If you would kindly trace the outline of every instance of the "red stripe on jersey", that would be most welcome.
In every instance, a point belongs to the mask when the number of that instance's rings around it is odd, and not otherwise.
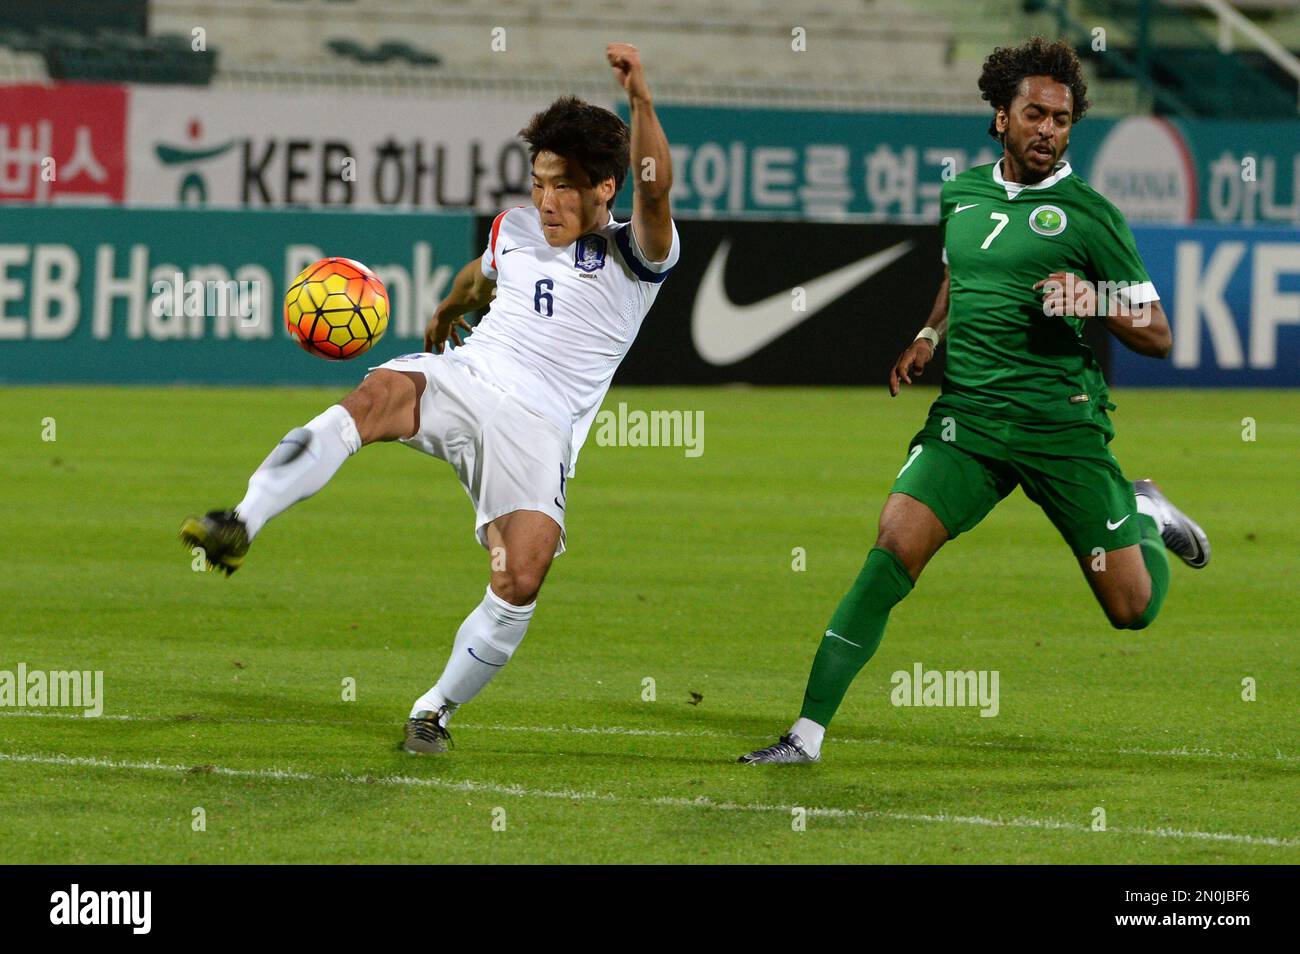
[[[490,233],[491,265],[492,269],[496,270],[497,266],[495,256],[495,247],[501,223],[510,210],[506,210],[496,216],[492,225]]]

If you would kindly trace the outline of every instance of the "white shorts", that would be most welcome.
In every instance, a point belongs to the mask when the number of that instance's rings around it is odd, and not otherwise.
[[[476,510],[475,538],[487,549],[486,525],[500,516],[519,510],[539,511],[553,518],[561,530],[555,556],[565,551],[565,482],[572,435],[544,416],[524,406],[498,386],[458,362],[436,354],[424,353],[400,356],[377,367],[388,370],[424,373],[427,383],[420,402],[419,432],[400,442],[450,463]]]

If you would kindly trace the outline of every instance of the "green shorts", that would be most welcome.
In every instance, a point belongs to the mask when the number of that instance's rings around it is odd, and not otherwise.
[[[957,410],[933,408],[925,425],[911,441],[908,456],[890,492],[906,494],[929,506],[953,538],[977,525],[1018,484],[1044,511],[1077,556],[1119,549],[1140,542],[1134,492],[1107,446],[1114,433],[1107,416],[1101,411],[1093,420],[1065,425],[1021,424],[984,417]]]

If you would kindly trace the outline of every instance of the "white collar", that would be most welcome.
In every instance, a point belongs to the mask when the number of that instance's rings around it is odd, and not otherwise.
[[[992,178],[995,183],[1004,187],[1006,191],[1008,199],[1014,199],[1022,190],[1039,190],[1047,188],[1055,184],[1071,174],[1072,170],[1068,162],[1064,160],[1058,161],[1054,167],[1051,175],[1037,183],[1031,184],[1025,184],[1005,181],[1001,169],[1001,158],[993,164]]]

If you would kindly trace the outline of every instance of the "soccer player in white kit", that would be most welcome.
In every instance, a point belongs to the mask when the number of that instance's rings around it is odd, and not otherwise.
[[[320,490],[349,456],[368,443],[397,440],[451,463],[475,507],[475,536],[491,555],[490,581],[483,599],[461,624],[449,659],[437,683],[413,704],[402,748],[415,753],[443,753],[451,742],[446,724],[458,707],[474,698],[511,657],[526,633],[544,577],[554,557],[565,550],[566,481],[615,372],[680,252],[670,210],[671,158],[635,46],[615,42],[607,47],[607,58],[630,103],[631,127],[610,111],[565,96],[534,117],[521,134],[531,148],[533,203],[497,215],[483,256],[462,268],[427,326],[424,353],[405,355],[379,366],[347,397],[283,439],[250,478],[246,497],[233,509],[186,520],[181,532],[185,543],[202,547],[210,566],[233,573],[265,521]],[[631,222],[615,222],[610,209],[630,166],[636,172]],[[472,334],[462,315],[487,306],[489,310]]]

